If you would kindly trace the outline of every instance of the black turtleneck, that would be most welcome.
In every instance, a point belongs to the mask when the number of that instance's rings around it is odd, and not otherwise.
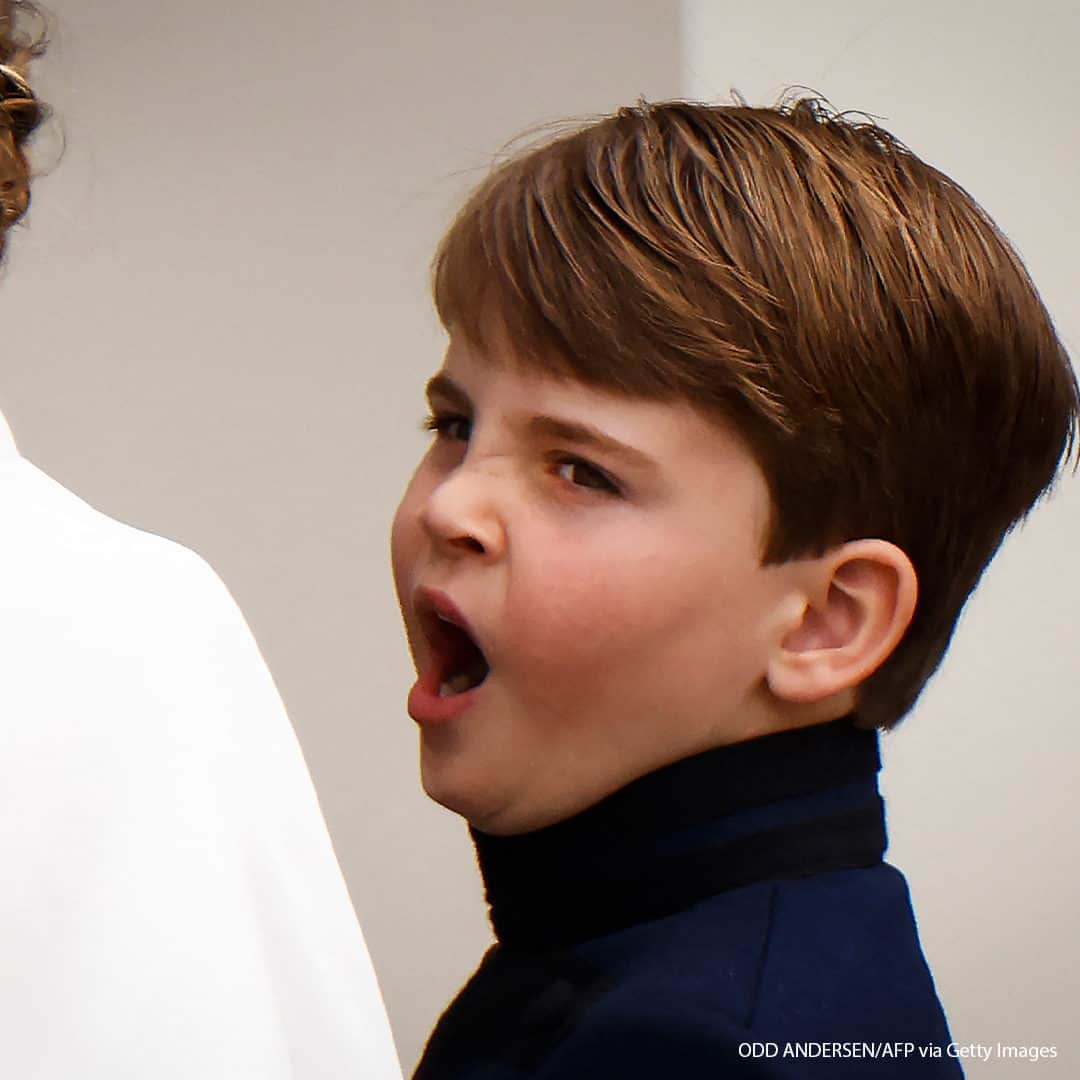
[[[495,935],[502,943],[534,947],[568,946],[649,919],[674,913],[720,891],[772,877],[792,877],[878,862],[885,848],[883,813],[874,778],[880,767],[876,732],[856,729],[847,719],[721,747],[669,765],[636,781],[570,819],[531,833],[500,838],[472,830]],[[797,799],[851,786],[816,812]],[[779,813],[755,817],[753,810],[780,803]]]
[[[755,1072],[761,1064],[737,1056],[740,1043],[754,1040],[753,1022],[783,1026],[791,1008],[799,1014],[791,1029],[817,1030],[800,994],[787,1005],[791,986],[805,983],[810,995],[840,993],[840,1001],[825,1002],[833,1034],[854,1040],[872,1029],[887,1035],[891,1020],[863,1016],[869,995],[860,989],[845,1029],[843,998],[851,981],[820,970],[833,951],[815,938],[832,931],[840,948],[853,946],[838,912],[851,905],[851,918],[881,919],[882,935],[899,934],[890,1008],[902,1010],[905,991],[912,1006],[891,1028],[947,1040],[947,1030],[919,949],[901,877],[881,862],[887,839],[876,778],[880,765],[876,732],[858,729],[847,718],[714,749],[668,766],[635,781],[570,819],[530,833],[500,837],[472,831],[498,943],[438,1023],[414,1080],[453,1078],[706,1076],[723,1063],[726,1076],[818,1076],[817,1071]],[[645,1063],[666,1041],[663,1061],[673,1055],[686,1063],[684,1070],[659,1073]],[[874,1071],[874,1076],[960,1076],[952,1060],[921,1072]]]

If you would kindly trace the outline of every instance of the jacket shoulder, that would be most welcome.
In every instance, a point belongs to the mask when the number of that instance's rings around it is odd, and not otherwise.
[[[71,626],[82,621],[115,632],[127,624],[150,631],[165,613],[176,619],[215,608],[228,609],[232,601],[216,573],[202,557],[177,542],[109,517],[23,458],[0,468],[0,503],[3,525],[0,529],[0,581],[6,618],[42,619]]]
[[[872,868],[832,872],[798,880],[764,883],[718,896],[688,911],[600,943],[590,956],[606,970],[611,989],[596,999],[546,1061],[536,1076],[561,1080],[592,1075],[710,1077],[769,1078],[865,1076],[868,1068],[884,1080],[896,1077],[960,1077],[960,1068],[945,1052],[951,1038],[919,943],[905,880],[896,869],[884,864]],[[773,1048],[753,1058],[753,1046]]]
[[[264,662],[238,605],[214,569],[197,553],[178,543],[111,518],[92,507],[27,461],[17,461],[0,469],[0,507],[4,512],[0,536],[0,644],[9,672],[0,699],[19,703],[19,713],[58,716],[77,702],[82,716],[96,703],[96,712],[103,715],[129,714],[137,703],[152,702],[178,712],[182,702],[210,689],[221,700],[251,691],[268,700],[275,696]]]

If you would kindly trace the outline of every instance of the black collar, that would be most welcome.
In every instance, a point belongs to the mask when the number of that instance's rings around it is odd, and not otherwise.
[[[780,733],[710,750],[646,775],[570,819],[527,834],[500,838],[472,830],[495,934],[503,944],[535,948],[569,945],[684,909],[717,892],[767,879],[798,877],[831,870],[870,865],[879,861],[886,846],[882,807],[875,787],[880,765],[876,732],[858,729],[848,719]]]

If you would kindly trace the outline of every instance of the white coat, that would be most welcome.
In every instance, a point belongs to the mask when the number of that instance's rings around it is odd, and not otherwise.
[[[398,1080],[400,1074],[384,1006],[297,741],[256,643],[228,590],[202,558],[177,544],[100,514],[22,457],[0,415],[0,1077],[13,1080]]]

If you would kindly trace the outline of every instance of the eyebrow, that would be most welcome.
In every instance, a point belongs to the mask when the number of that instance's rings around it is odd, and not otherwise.
[[[532,414],[525,420],[525,428],[532,437],[554,437],[622,459],[628,464],[637,468],[656,469],[656,462],[641,451],[618,440],[596,427],[578,421],[546,414]],[[437,397],[443,399],[452,406],[467,411],[472,411],[472,404],[466,392],[450,376],[440,372],[428,380],[425,389],[429,400]]]

